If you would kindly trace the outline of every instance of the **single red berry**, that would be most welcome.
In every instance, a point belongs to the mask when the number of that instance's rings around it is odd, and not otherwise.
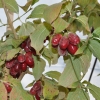
[[[26,45],[24,48],[25,52],[31,52],[31,49]]]
[[[34,90],[36,90],[36,91],[40,89],[41,89],[41,81],[37,81],[33,86]]]
[[[27,69],[27,64],[25,62],[21,64],[21,69],[24,73]]]
[[[10,93],[12,89],[12,87],[8,84],[10,83],[4,83],[4,85],[6,89],[7,93]]]
[[[69,44],[67,50],[70,54],[74,55],[78,48],[78,46],[76,45]]]
[[[9,71],[10,75],[12,76],[16,76],[18,72],[16,72],[14,67],[11,67]]]
[[[17,60],[14,58],[12,60],[8,61],[7,60],[5,64],[6,68],[10,69],[8,68],[10,68],[15,65],[15,64]]]
[[[23,50],[26,45],[27,44],[25,40],[24,42],[21,43],[20,46]]]
[[[74,45],[78,45],[80,43],[80,39],[78,35],[73,33],[69,33],[68,38],[70,43]]]
[[[27,52],[25,55],[25,57],[30,56],[32,56],[32,52]]]
[[[60,48],[64,50],[68,47],[69,43],[69,41],[67,37],[63,36],[60,40],[59,45]]]
[[[23,63],[25,60],[25,55],[21,54],[19,54],[17,58],[18,60],[18,62]]]
[[[30,94],[33,95],[35,95],[37,91],[35,90],[34,90],[33,86],[30,90]]]
[[[54,35],[51,42],[52,44],[52,46],[57,46],[58,45],[60,40],[62,36],[61,34],[58,34]]]
[[[34,61],[32,57],[31,56],[27,56],[25,62],[29,67],[33,68],[34,66]]]
[[[67,55],[67,50],[66,49],[64,50],[60,49],[59,45],[58,48],[58,54],[61,56]]]
[[[40,97],[37,92],[35,95],[36,100],[40,100]]]
[[[19,72],[21,68],[21,64],[19,63],[18,63],[13,66],[13,67],[15,71],[15,72]]]

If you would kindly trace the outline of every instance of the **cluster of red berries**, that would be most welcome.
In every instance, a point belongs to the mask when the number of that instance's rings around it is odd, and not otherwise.
[[[35,96],[36,100],[40,100],[41,92],[42,88],[41,81],[36,81],[36,82],[32,87],[30,90],[30,94],[34,96]]]
[[[31,42],[29,38],[25,40],[20,46],[23,50],[24,48],[25,54],[23,54],[21,53],[17,55],[18,56],[14,58],[9,61],[6,61],[5,65],[7,69],[8,67],[10,75],[14,78],[19,78],[19,77],[21,73],[26,71],[28,67],[26,66],[29,66],[29,68],[33,68],[34,66],[34,60],[32,56],[32,55],[36,55],[36,53],[34,49],[30,46],[30,42]]]
[[[80,43],[80,39],[78,35],[73,33],[69,33],[68,36],[69,37],[63,36],[61,35],[63,34],[58,34],[54,35],[51,42],[52,42],[52,46],[55,48],[58,48],[58,51],[59,55],[63,56],[67,54],[67,52],[68,52],[73,55],[74,55],[78,48],[78,44]]]

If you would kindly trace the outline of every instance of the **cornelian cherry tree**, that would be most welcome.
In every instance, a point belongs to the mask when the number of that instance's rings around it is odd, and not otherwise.
[[[7,18],[8,23],[1,26],[8,26],[7,30],[2,37],[0,41],[0,100],[90,100],[89,92],[93,95],[96,100],[100,100],[100,88],[92,84],[87,81],[82,80],[89,68],[92,54],[100,60],[100,4],[95,0],[61,0],[63,1],[49,6],[45,4],[39,5],[33,9],[32,6],[39,0],[28,0],[24,7],[17,4],[17,0],[0,0],[0,7],[3,8]],[[44,73],[45,68],[46,64],[45,60],[47,60],[49,65],[50,66],[57,63],[60,56],[62,56],[64,61],[66,65],[62,73],[55,71],[51,71]],[[22,88],[21,81],[26,73],[33,75],[35,79],[33,82],[28,84],[27,87],[32,87],[28,92]],[[20,25],[14,30],[13,22],[20,19],[24,15],[29,12],[31,10],[31,14],[27,17],[25,22]],[[25,11],[23,15],[14,20],[12,18],[13,13],[19,14],[19,7]],[[87,35],[87,38],[83,40],[76,34],[77,30],[79,32],[83,32],[84,35]],[[28,21],[28,19],[33,19],[33,21]],[[32,69],[32,72],[29,71],[29,68]],[[46,45],[43,44],[48,41]]]

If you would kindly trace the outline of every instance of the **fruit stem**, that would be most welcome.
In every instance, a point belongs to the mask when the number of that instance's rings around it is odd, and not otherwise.
[[[16,31],[15,30],[13,24],[9,15],[9,11],[8,13],[9,10],[7,10],[4,0],[1,0],[5,13],[7,17],[8,23],[8,24],[12,30],[16,39],[17,39]]]

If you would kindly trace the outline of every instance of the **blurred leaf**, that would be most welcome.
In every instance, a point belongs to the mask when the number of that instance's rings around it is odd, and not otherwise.
[[[3,83],[0,82],[0,100],[7,100],[7,92],[5,87]]]
[[[0,68],[4,63],[5,65],[5,61],[0,61]]]
[[[93,32],[93,35],[100,38],[100,27],[96,28]]]
[[[82,71],[84,75],[85,75],[88,70],[88,69],[90,66],[90,60],[87,54],[84,55],[84,53],[81,57],[80,55],[80,60],[82,64]]]
[[[47,80],[45,79],[44,81],[43,94],[44,99],[51,99],[52,100],[54,96],[55,98],[56,94],[57,96],[59,92],[57,85],[58,84],[54,82],[56,81],[51,80]]]
[[[6,7],[7,8],[12,12],[17,13],[19,13],[19,10],[17,2],[14,0],[4,0]],[[1,0],[0,1],[0,7],[2,8],[3,7],[2,4]]]
[[[83,0],[85,1],[81,0],[76,0],[78,3],[80,5],[84,8],[88,5],[91,0]]]
[[[92,83],[86,82],[88,84],[87,87],[87,89],[88,87],[90,92],[96,100],[100,100],[100,94],[99,96],[100,92],[100,88],[96,86],[91,84]]]
[[[90,31],[88,23],[88,17],[84,16],[86,15],[82,15],[76,18],[83,26],[86,30],[90,32]]]
[[[8,60],[6,61],[13,59],[11,58],[15,57],[16,54],[20,52],[19,51],[22,49],[20,48],[15,48],[17,49],[13,49],[6,51],[8,52],[4,52],[1,56],[2,61],[3,60]]]
[[[32,82],[28,84],[25,88],[32,87],[35,81],[32,81]]]
[[[13,88],[10,94],[10,99],[13,100],[33,100],[33,98],[28,92],[24,90],[22,86],[20,81],[18,79],[14,79],[10,77],[9,76],[9,81],[14,83],[11,84],[13,84]]]
[[[30,22],[26,22],[28,23],[23,23],[19,30],[18,34],[20,35],[18,36],[29,36],[33,31],[34,33],[35,28],[34,28],[32,23]]]
[[[32,4],[33,5],[39,1],[40,0],[31,0],[33,1]]]
[[[90,100],[88,93],[83,90],[84,89],[78,88],[77,89],[70,92],[69,93],[67,98],[65,99],[68,100]]]
[[[41,59],[36,59],[38,58],[34,57],[35,67],[34,65],[33,71],[33,75],[35,79],[35,80],[39,80],[42,76],[42,72],[43,73],[45,69],[46,63],[43,59],[39,58]]]
[[[44,73],[48,76],[57,80],[59,80],[59,78],[61,74],[60,72],[54,71],[51,71]]]
[[[55,55],[53,52],[53,58],[51,60],[52,64],[57,64],[58,63],[58,59],[59,55],[55,53]]]
[[[90,11],[94,10],[95,7],[97,3],[97,0],[91,0],[87,0],[86,4],[88,1],[90,2],[88,3],[84,10],[87,15]]]
[[[51,59],[53,58],[53,54],[50,49],[46,48],[45,47],[43,54]]]
[[[49,23],[51,23],[55,20],[57,20],[55,19],[59,16],[61,9],[63,3],[57,3],[55,4],[54,4],[50,6],[49,6],[44,10],[44,14],[42,15],[44,15],[44,19]]]
[[[36,6],[29,17],[27,18],[43,18],[43,13],[46,8],[47,7],[49,7],[45,4],[41,4],[41,5]]]
[[[87,43],[84,44],[80,47],[78,49],[75,53],[75,55],[83,54],[83,52],[86,48],[87,47]]]
[[[89,42],[89,48],[95,57],[97,57],[100,61],[100,43],[96,40],[92,40],[92,38]]]
[[[73,2],[67,1],[62,5],[62,9],[61,12],[64,13],[68,11],[70,12],[68,13],[71,13]]]
[[[39,53],[39,52],[43,47],[44,41],[49,34],[50,34],[51,27],[52,26],[48,27],[43,24],[39,24],[36,29],[30,36],[31,41],[31,45],[36,51],[38,55]],[[47,28],[48,28],[48,29],[47,30]]]
[[[78,81],[77,77],[74,70],[73,71],[73,66],[70,59],[69,58],[66,62],[67,65],[66,66],[59,79],[59,85],[66,87],[71,87],[71,86],[74,82]]]
[[[55,33],[57,33],[62,31],[69,26],[69,23],[62,19],[63,18],[58,18],[53,22],[52,26],[54,27],[55,31]]]
[[[30,0],[23,6],[19,6],[26,12],[32,3],[34,1]]]

